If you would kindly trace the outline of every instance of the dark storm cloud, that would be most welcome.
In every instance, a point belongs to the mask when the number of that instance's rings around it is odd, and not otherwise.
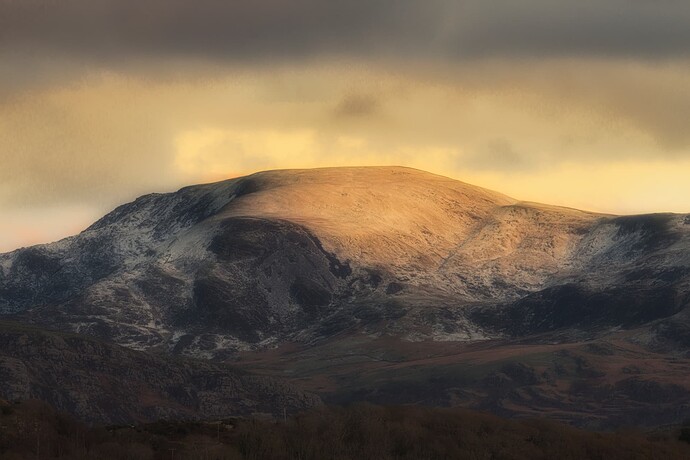
[[[567,56],[687,57],[690,52],[690,3],[683,0],[585,0],[577,1],[529,0],[473,1],[351,0],[347,1],[301,0],[286,1],[274,0],[233,1],[207,0],[0,0],[0,46],[5,49],[38,49],[103,59],[110,56],[135,55],[147,56],[194,55],[212,58],[241,59],[289,58],[325,55],[365,56],[378,55],[407,59],[416,55],[430,58]]]

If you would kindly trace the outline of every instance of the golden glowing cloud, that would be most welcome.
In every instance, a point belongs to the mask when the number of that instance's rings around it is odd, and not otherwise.
[[[449,176],[525,199],[612,213],[664,211],[690,212],[690,134],[682,120],[690,119],[690,87],[686,82],[689,67],[685,61],[658,65],[585,59],[530,62],[482,61],[464,65],[426,66],[403,70],[393,65],[367,66],[350,62],[313,63],[296,66],[195,67],[194,75],[181,74],[165,78],[149,78],[135,73],[92,72],[77,84],[46,86],[7,100],[0,107],[0,209],[4,226],[0,228],[0,249],[63,236],[88,224],[97,215],[144,192],[172,190],[183,185],[227,178],[266,169],[350,165],[406,165]],[[40,228],[51,228],[50,232],[36,233]]]

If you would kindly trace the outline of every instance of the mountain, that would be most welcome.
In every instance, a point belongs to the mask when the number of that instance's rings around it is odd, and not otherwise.
[[[407,168],[384,167],[270,171],[212,184],[187,187],[174,193],[147,195],[114,210],[79,235],[51,244],[24,248],[0,256],[0,310],[10,320],[92,337],[136,350],[240,364],[256,373],[291,376],[296,382],[335,400],[388,400],[449,405],[485,406],[494,411],[521,414],[540,406],[549,411],[558,405],[561,418],[573,419],[587,413],[575,407],[574,396],[616,409],[607,420],[620,416],[637,396],[641,408],[660,402],[643,396],[648,381],[674,407],[688,395],[690,342],[690,216],[673,214],[614,216],[525,202],[454,180]],[[641,366],[632,374],[623,371],[633,356],[649,361],[649,373]],[[500,391],[489,394],[487,380],[498,379]],[[604,388],[576,392],[583,381]],[[527,363],[524,358],[538,348],[541,356]],[[674,420],[690,411],[682,405]],[[515,396],[527,387],[534,394]]]

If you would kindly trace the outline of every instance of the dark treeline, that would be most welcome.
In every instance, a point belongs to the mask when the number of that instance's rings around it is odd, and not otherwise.
[[[177,460],[246,459],[298,459],[302,460],[349,459],[646,459],[690,459],[690,428],[679,428],[662,433],[648,434],[631,431],[612,433],[594,433],[543,420],[508,420],[490,415],[463,410],[437,409],[410,406],[390,407],[359,405],[348,407],[323,407],[280,421],[253,419],[237,419],[214,422],[160,422],[135,426],[107,427],[89,427],[36,401],[0,405],[0,459],[75,459],[122,460],[169,459]]]

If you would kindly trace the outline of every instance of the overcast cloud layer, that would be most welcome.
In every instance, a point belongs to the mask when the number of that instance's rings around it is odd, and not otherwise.
[[[264,169],[365,164],[402,164],[441,173],[527,199],[610,212],[690,211],[690,129],[690,3],[682,0],[519,1],[381,0],[358,1],[278,0],[231,1],[209,0],[0,0],[0,218],[0,250],[68,235],[117,204],[145,192],[169,190],[189,183],[214,180]]]
[[[384,54],[406,59],[413,55],[448,59],[475,57],[497,57],[589,56],[663,58],[688,57],[690,38],[690,4],[682,0],[591,0],[569,1],[539,0],[465,0],[361,0],[339,1],[311,0],[233,0],[1,0],[0,5],[0,27],[3,47],[32,46],[96,58],[142,55],[203,55],[215,58],[233,59],[292,58],[322,54],[356,56]]]

